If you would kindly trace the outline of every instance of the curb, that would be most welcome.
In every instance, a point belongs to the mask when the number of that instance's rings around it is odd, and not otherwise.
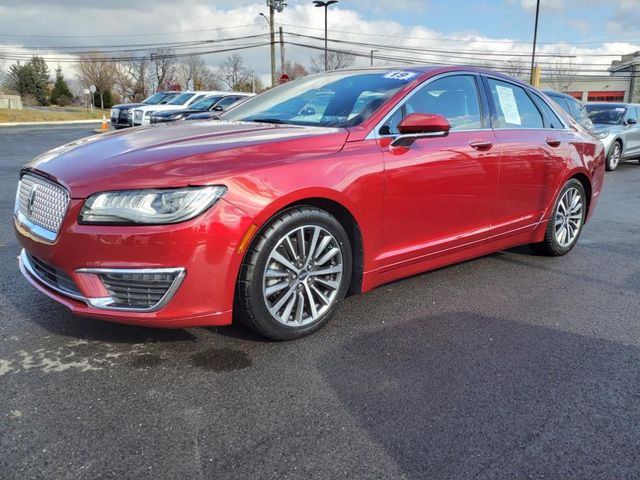
[[[51,125],[61,125],[84,124],[102,123],[102,119],[93,119],[91,120],[78,120],[56,121],[30,122],[12,122],[0,123],[0,127],[26,126]]]

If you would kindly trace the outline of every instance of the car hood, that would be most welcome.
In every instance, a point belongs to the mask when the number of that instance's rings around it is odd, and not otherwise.
[[[132,103],[128,104],[120,104],[114,105],[110,108],[115,109],[124,110],[134,108],[146,106],[148,104],[140,103]]]
[[[138,108],[141,108],[139,109],[146,111],[144,112],[149,112],[179,110],[186,108],[184,105],[168,105],[164,104],[166,105],[144,105]]]
[[[592,129],[594,133],[598,134],[599,133],[613,133],[613,134],[622,132],[625,129],[621,126],[617,125],[598,124],[594,124]]]
[[[162,111],[154,112],[154,115],[163,116],[170,116],[179,113],[183,114],[196,113],[202,112],[204,110],[198,109],[179,109],[181,110],[176,110]]]
[[[342,129],[280,125],[249,122],[226,122],[197,121],[178,124],[161,124],[87,137],[49,151],[39,156],[25,166],[26,169],[38,171],[65,186],[73,198],[84,198],[98,191],[143,188],[163,188],[208,184],[214,181],[222,181],[235,173],[279,163],[285,163],[334,153],[341,150],[349,134],[348,130]]]

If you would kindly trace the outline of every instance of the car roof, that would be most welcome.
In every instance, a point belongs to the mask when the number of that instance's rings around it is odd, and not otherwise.
[[[556,91],[554,90],[545,89],[541,91],[543,91],[547,96],[554,97],[558,97],[565,98],[573,100],[577,102],[579,102],[579,100],[572,96],[565,93]]]

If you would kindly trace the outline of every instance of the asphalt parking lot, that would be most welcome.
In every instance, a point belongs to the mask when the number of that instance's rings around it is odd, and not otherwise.
[[[121,326],[77,317],[31,288],[18,272],[16,258],[19,252],[11,221],[16,180],[21,165],[44,150],[91,133],[87,126],[65,127],[20,127],[0,129],[0,472],[1,479],[203,478],[212,479],[468,479],[472,478],[631,479],[640,475],[640,164],[628,163],[609,175],[597,210],[574,251],[568,257],[551,259],[534,255],[528,248],[515,249],[390,284],[366,294],[348,298],[333,321],[315,335],[290,343],[270,343],[238,327],[164,331]]]

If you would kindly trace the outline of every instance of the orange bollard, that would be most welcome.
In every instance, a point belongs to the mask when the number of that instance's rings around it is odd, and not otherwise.
[[[107,122],[107,121],[104,114],[103,113],[102,121],[101,130],[104,131],[108,129]]]

